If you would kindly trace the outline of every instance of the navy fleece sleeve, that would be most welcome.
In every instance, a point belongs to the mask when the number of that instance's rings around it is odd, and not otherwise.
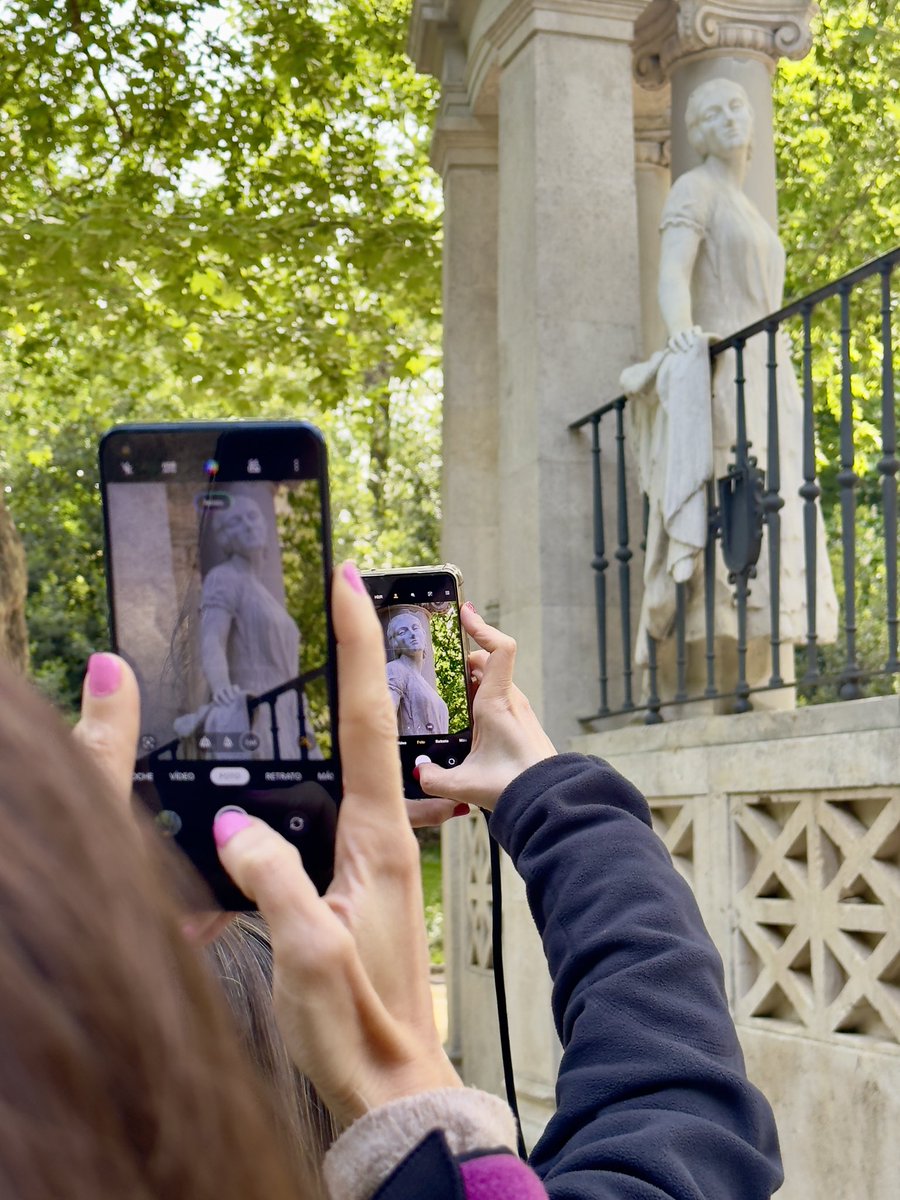
[[[749,1083],[726,1000],[721,960],[705,929],[693,895],[650,826],[649,808],[639,792],[603,761],[569,753],[531,767],[505,790],[491,819],[491,830],[525,881],[529,903],[543,941],[553,985],[553,1014],[564,1050],[557,1087],[558,1108],[530,1159],[554,1200],[764,1200],[781,1184],[782,1176],[774,1118],[766,1099]]]

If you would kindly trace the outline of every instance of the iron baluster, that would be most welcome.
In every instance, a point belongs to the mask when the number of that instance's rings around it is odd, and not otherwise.
[[[817,652],[816,611],[816,558],[817,500],[821,492],[816,476],[813,404],[811,318],[812,304],[803,306],[803,470],[804,482],[798,491],[804,502],[803,514],[807,613],[807,665],[802,682],[812,685],[817,683],[819,675]]]
[[[840,289],[841,319],[841,412],[840,427],[841,469],[836,478],[840,487],[842,544],[843,560],[846,661],[841,676],[839,696],[846,700],[859,698],[863,693],[859,685],[860,672],[856,657],[855,554],[855,488],[859,480],[854,470],[853,422],[851,380],[849,311],[850,288],[846,285]]]
[[[615,555],[619,563],[619,595],[622,642],[624,695],[623,710],[634,709],[633,690],[633,675],[631,645],[630,592],[630,560],[634,556],[629,546],[629,532],[627,502],[624,419],[624,397],[616,405],[617,486],[617,505],[618,545]]]
[[[884,515],[885,561],[888,639],[888,658],[885,669],[890,673],[900,671],[898,658],[897,571],[897,474],[900,464],[896,456],[896,421],[894,403],[893,355],[891,317],[891,263],[887,262],[881,266],[882,370],[882,456],[877,467],[882,477],[882,495]]]
[[[675,702],[683,702],[688,699],[686,679],[686,584],[682,582],[676,584],[676,656],[677,678]]]
[[[304,694],[302,686],[298,684],[294,690],[298,709],[298,743],[300,751],[300,759],[305,762],[308,758],[308,744],[306,724],[306,715],[304,699]]]
[[[648,692],[646,704],[647,708],[643,722],[648,725],[660,723],[664,720],[660,712],[661,706],[658,687],[657,642],[648,632],[647,638],[648,672]],[[643,539],[641,545],[642,550],[646,551],[650,507],[648,495],[643,496]]]
[[[707,487],[708,532],[704,555],[704,578],[706,685],[704,696],[708,698],[715,698],[718,694],[715,678],[715,594],[716,588],[715,569],[716,540],[719,533],[719,511],[716,505],[714,484],[709,480]]]
[[[592,419],[592,461],[593,497],[594,555],[591,565],[595,573],[595,600],[598,636],[600,703],[598,715],[603,716],[609,713],[608,695],[606,578],[605,573],[609,565],[605,555],[605,543],[602,492],[600,433],[600,415]]]
[[[736,430],[735,463],[729,465],[729,474],[719,480],[720,514],[724,559],[729,572],[729,581],[735,585],[738,631],[737,645],[738,675],[735,687],[735,712],[749,711],[752,707],[746,671],[747,645],[747,603],[750,592],[749,580],[755,576],[755,565],[760,554],[764,512],[762,500],[762,474],[749,452],[750,444],[747,437],[744,364],[744,339],[737,339],[735,346]]]
[[[780,564],[781,508],[785,505],[780,493],[780,457],[777,382],[777,342],[778,326],[772,323],[767,330],[768,419],[767,440],[768,444],[766,476],[768,485],[763,502],[768,533],[770,612],[771,674],[768,685],[774,689],[783,686],[780,665]]]
[[[270,713],[270,728],[272,736],[273,750],[273,759],[277,762],[281,761],[280,747],[278,734],[279,730],[276,709],[277,701],[273,699],[266,700]]]

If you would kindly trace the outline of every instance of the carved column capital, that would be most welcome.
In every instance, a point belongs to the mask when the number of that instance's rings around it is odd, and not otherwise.
[[[649,90],[634,83],[633,88],[635,154],[636,166],[670,167],[671,155],[671,102],[670,87],[666,85]]]
[[[669,78],[672,67],[690,59],[722,52],[762,59],[771,70],[781,57],[800,59],[808,53],[812,43],[810,23],[818,8],[810,0],[660,0],[653,0],[636,23],[634,46],[634,70],[636,81],[646,88],[660,87]]]

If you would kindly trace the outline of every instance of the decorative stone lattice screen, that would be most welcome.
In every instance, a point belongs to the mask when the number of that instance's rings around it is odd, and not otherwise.
[[[824,1038],[837,1034],[900,1044],[900,790],[876,792],[818,793],[743,798],[734,805],[737,941],[735,949],[735,1002],[738,1019],[784,1023],[798,1032]]]
[[[464,849],[463,860],[466,864],[466,887],[465,892],[466,914],[466,966],[489,971],[493,968],[492,937],[492,903],[489,841],[486,824],[480,812],[475,811],[464,822]]]

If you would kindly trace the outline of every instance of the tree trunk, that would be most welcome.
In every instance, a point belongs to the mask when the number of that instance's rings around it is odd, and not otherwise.
[[[25,556],[21,541],[9,514],[0,496],[0,660],[11,663],[14,668],[24,671],[27,665],[28,647],[25,617],[25,601],[27,586]]]

